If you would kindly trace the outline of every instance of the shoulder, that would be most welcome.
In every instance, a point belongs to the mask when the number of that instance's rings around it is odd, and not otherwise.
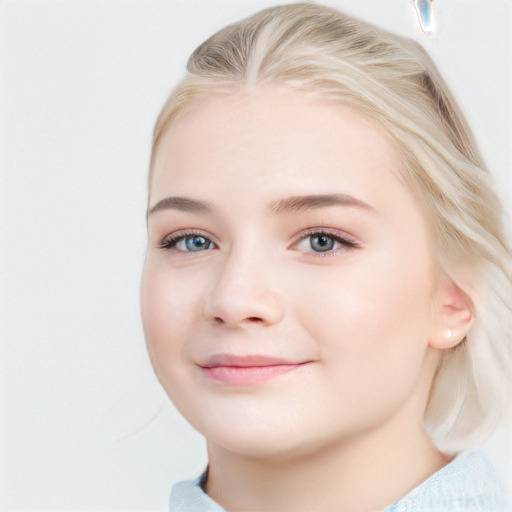
[[[384,512],[412,512],[416,511],[427,512],[512,512],[512,509],[507,506],[505,494],[501,480],[486,455],[480,451],[474,451],[459,455],[447,465],[434,474],[392,506]]]

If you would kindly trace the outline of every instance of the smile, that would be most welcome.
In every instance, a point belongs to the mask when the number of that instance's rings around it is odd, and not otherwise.
[[[199,365],[203,374],[210,379],[226,385],[235,386],[247,386],[261,384],[297,369],[307,363],[294,363],[266,356],[253,355],[249,356],[235,356],[224,354],[211,357],[203,364]]]

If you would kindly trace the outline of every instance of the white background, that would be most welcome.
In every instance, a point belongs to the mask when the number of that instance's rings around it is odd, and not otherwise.
[[[144,259],[146,176],[152,126],[162,103],[181,74],[190,51],[217,29],[274,2],[270,1],[113,1],[43,1],[5,0],[0,3],[0,220],[1,450],[2,510],[165,510],[171,482],[196,475],[206,462],[202,438],[191,430],[168,403],[153,376],[145,352],[138,307],[139,275]],[[432,55],[464,109],[506,200],[511,203],[511,121],[512,3],[508,0],[436,0],[437,33],[424,36],[418,26],[412,0],[340,0],[324,2],[420,41]],[[486,447],[512,489],[512,476],[507,470],[511,454],[511,436],[504,430]]]

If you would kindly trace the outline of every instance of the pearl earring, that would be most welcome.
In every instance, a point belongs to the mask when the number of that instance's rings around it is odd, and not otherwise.
[[[452,330],[447,330],[444,335],[446,339],[450,339],[452,336]]]

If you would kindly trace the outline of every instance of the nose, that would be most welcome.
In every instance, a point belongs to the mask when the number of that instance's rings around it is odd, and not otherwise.
[[[212,324],[233,327],[254,324],[265,326],[277,324],[282,320],[285,310],[283,298],[275,288],[276,281],[274,281],[274,287],[270,284],[272,280],[271,273],[267,263],[256,257],[232,254],[222,262],[220,270],[209,292],[204,298],[203,315],[206,320]]]

